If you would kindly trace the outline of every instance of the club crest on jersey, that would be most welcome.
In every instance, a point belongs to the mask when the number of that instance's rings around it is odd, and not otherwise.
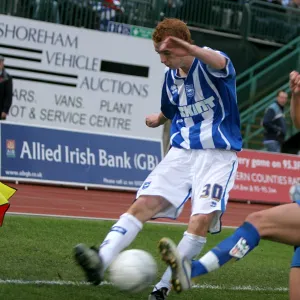
[[[151,182],[150,180],[149,182],[145,182],[142,187],[142,189],[146,189],[150,186]]]
[[[194,85],[192,84],[188,85],[185,85],[186,93],[187,97],[194,97],[195,94]]]

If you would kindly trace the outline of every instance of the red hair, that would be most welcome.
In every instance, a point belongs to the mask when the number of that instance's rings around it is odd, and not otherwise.
[[[156,43],[158,43],[162,42],[165,38],[169,36],[173,36],[181,39],[187,42],[192,43],[191,35],[190,31],[187,26],[184,22],[178,19],[172,18],[166,18],[157,25],[154,31],[152,36],[152,40]]]

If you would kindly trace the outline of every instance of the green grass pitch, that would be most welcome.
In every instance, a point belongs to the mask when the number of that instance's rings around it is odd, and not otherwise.
[[[66,219],[39,217],[11,216],[7,215],[0,231],[0,247],[2,251],[0,257],[0,291],[1,299],[6,300],[20,299],[25,300],[48,299],[54,300],[69,299],[88,300],[97,299],[109,300],[118,299],[146,300],[151,288],[137,294],[122,293],[112,286],[107,284],[98,287],[82,284],[84,277],[80,268],[73,261],[73,246],[80,242],[99,245],[113,223],[109,221]],[[229,264],[220,270],[197,279],[195,288],[185,293],[178,295],[174,293],[170,294],[169,299],[234,300],[279,300],[288,299],[288,279],[289,267],[293,251],[292,247],[270,242],[261,241],[261,245],[241,261]],[[131,247],[147,250],[152,253],[158,263],[159,269],[158,276],[162,275],[165,266],[158,257],[157,244],[160,237],[168,236],[178,243],[186,227],[177,225],[146,224]],[[232,232],[232,229],[223,229],[222,233],[208,236],[208,242],[202,254]]]

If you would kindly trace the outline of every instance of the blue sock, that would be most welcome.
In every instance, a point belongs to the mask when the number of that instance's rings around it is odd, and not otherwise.
[[[224,240],[206,254],[198,261],[192,261],[192,269],[191,278],[196,277],[207,273],[217,269],[229,261],[234,258],[238,260],[242,258],[257,246],[260,240],[260,236],[256,228],[250,223],[244,221],[244,224],[237,229],[232,235]]]

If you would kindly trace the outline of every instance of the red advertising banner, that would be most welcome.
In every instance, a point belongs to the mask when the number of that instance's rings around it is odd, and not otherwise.
[[[244,150],[238,153],[239,163],[235,184],[230,194],[230,199],[234,200],[243,200],[267,203],[290,203],[289,193],[290,186],[299,181],[300,183],[300,156],[295,155],[271,153],[267,152],[247,150]]]

